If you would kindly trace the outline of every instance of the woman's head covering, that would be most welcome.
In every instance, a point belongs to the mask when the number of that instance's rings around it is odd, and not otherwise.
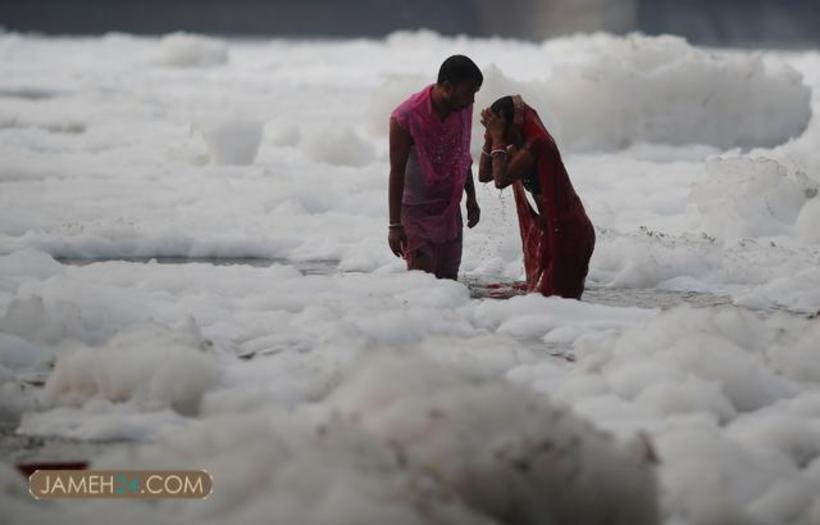
[[[508,126],[513,125],[519,128],[525,140],[529,141],[540,137],[551,138],[536,111],[529,106],[523,99],[522,95],[513,95],[500,98],[493,103],[491,109],[504,118]]]

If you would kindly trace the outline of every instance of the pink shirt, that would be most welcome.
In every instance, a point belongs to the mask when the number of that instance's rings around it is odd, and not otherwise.
[[[462,110],[450,113],[443,122],[433,109],[431,95],[433,84],[411,96],[393,111],[391,117],[410,134],[414,142],[406,166],[402,212],[404,225],[410,244],[415,244],[411,238],[416,237],[436,243],[446,242],[459,236],[462,228],[460,204],[468,171],[472,163],[470,152],[470,142],[472,119],[472,105]]]

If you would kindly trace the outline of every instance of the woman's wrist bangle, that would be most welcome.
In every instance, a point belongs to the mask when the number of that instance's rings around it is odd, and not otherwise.
[[[399,229],[403,228],[403,227],[402,223],[390,223],[388,226],[389,229]]]
[[[491,156],[491,152],[486,149],[482,149],[481,154],[484,156]]]
[[[507,156],[507,152],[506,149],[500,148],[498,149],[493,149],[491,152],[491,156],[495,157],[498,154],[502,154],[506,157]]]

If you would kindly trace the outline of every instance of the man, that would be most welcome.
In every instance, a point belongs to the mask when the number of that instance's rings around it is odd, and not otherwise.
[[[474,62],[465,56],[456,55],[448,58],[441,65],[436,83],[411,96],[392,112],[390,120],[389,232],[388,237],[389,246],[395,255],[406,259],[408,269],[415,269],[435,274],[439,278],[457,279],[461,260],[463,227],[460,206],[462,194],[467,193],[468,228],[474,227],[479,222],[480,210],[476,199],[471,167],[470,140],[474,97],[483,82],[483,75]]]

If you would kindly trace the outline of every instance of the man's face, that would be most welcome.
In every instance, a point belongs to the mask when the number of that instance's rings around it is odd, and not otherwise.
[[[474,103],[475,95],[482,86],[473,80],[467,80],[454,84],[446,83],[449,95],[449,105],[454,111],[465,109]]]

